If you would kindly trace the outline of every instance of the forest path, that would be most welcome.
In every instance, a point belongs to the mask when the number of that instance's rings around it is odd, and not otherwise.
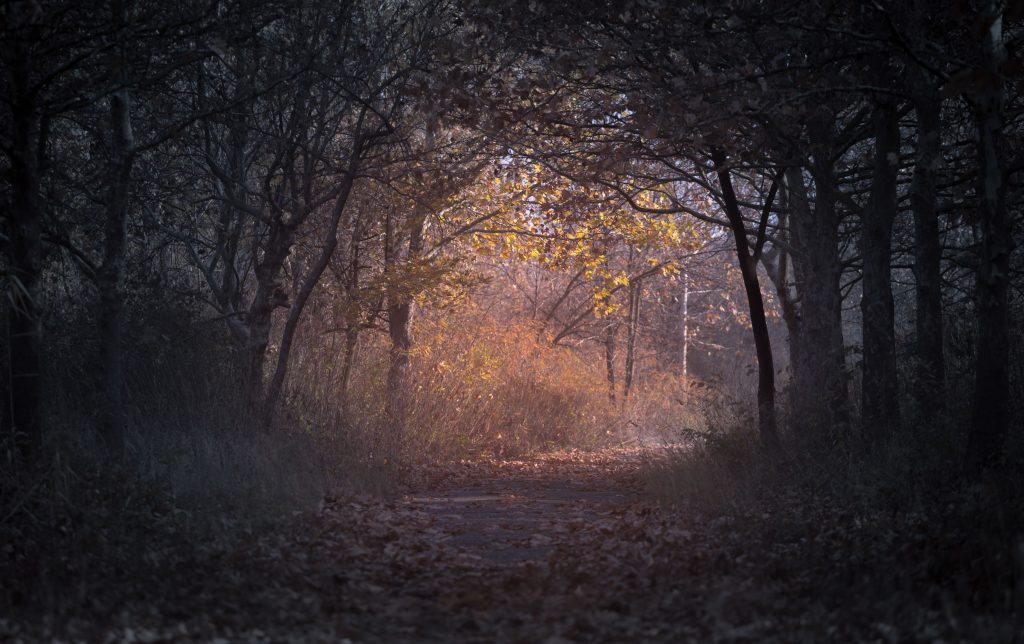
[[[593,552],[602,534],[612,538],[622,517],[645,507],[638,474],[644,455],[638,450],[617,450],[594,453],[571,452],[544,455],[530,460],[486,460],[457,464],[431,471],[412,486],[397,504],[396,512],[414,517],[425,526],[419,536],[431,539],[436,557],[406,570],[414,572],[400,584],[377,587],[383,606],[354,628],[360,632],[352,641],[535,642],[616,641],[652,637],[659,632],[632,616],[627,598],[621,597],[602,604],[593,603],[594,590],[616,586],[601,550]],[[604,554],[614,556],[611,548],[604,548]]]
[[[529,643],[624,642],[965,641],[963,631],[988,634],[973,641],[1011,641],[1021,630],[998,615],[978,615],[949,603],[949,592],[935,583],[933,560],[906,556],[927,546],[919,519],[911,518],[896,532],[892,516],[855,516],[826,500],[791,491],[776,495],[770,505],[750,504],[707,514],[692,507],[660,508],[644,498],[641,472],[654,451],[616,450],[594,453],[560,453],[523,461],[491,459],[423,469],[400,496],[387,500],[341,496],[326,499],[319,511],[227,543],[181,540],[174,532],[147,534],[137,556],[119,566],[99,565],[73,571],[59,590],[61,603],[44,619],[0,619],[1,641],[206,642]]]
[[[449,470],[424,489],[406,495],[402,502],[409,508],[425,513],[445,533],[447,546],[458,550],[463,557],[479,559],[482,564],[492,566],[512,566],[529,563],[541,564],[547,561],[560,543],[579,530],[599,523],[642,500],[636,475],[639,453],[618,451],[595,454],[548,455],[532,461],[498,461]]]

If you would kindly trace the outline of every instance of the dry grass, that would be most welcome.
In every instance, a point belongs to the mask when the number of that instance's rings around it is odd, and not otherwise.
[[[63,346],[61,369],[46,375],[51,393],[46,437],[46,481],[35,487],[25,507],[87,507],[99,501],[91,496],[95,491],[111,495],[110,504],[124,508],[141,503],[171,506],[183,519],[200,529],[230,521],[251,526],[316,507],[335,480],[334,473],[349,471],[343,464],[353,451],[340,444],[345,437],[337,434],[330,440],[284,422],[267,427],[245,388],[230,349],[216,333],[203,334],[202,327],[181,325],[167,333],[154,335],[159,341],[135,340],[126,356],[126,443],[123,450],[112,451],[95,428],[95,410],[99,408],[98,393],[90,387],[90,350],[84,341],[77,350]]]
[[[407,433],[409,453],[451,458],[485,452],[514,456],[541,449],[571,446],[581,448],[596,447],[623,438],[623,417],[608,398],[602,374],[581,355],[568,349],[550,346],[528,323],[501,323],[483,314],[472,319],[442,320],[425,323],[420,334],[421,344],[414,357],[413,395]]]
[[[638,382],[627,404],[613,403],[608,395],[603,355],[597,347],[579,349],[553,345],[529,320],[500,320],[468,305],[452,316],[428,312],[416,320],[411,366],[411,390],[402,448],[405,463],[433,462],[485,454],[516,456],[559,448],[587,449],[626,443],[676,440],[681,434],[705,424],[700,404],[687,404],[680,379],[667,374],[647,375]],[[295,418],[312,432],[341,432],[347,436],[346,443],[362,451],[364,461],[373,461],[373,454],[384,451],[382,444],[388,353],[387,337],[365,332],[360,339],[356,363],[348,389],[349,413],[343,417],[338,403],[342,398],[340,377],[343,349],[337,340],[309,337],[310,331],[290,370],[288,399]]]

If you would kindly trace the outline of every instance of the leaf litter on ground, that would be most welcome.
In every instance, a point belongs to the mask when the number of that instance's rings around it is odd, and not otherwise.
[[[79,576],[70,568],[62,573],[66,595],[49,610],[26,610],[0,618],[0,639],[126,642],[194,641],[299,642],[574,642],[1013,641],[1019,624],[997,599],[969,587],[980,582],[954,566],[962,535],[937,527],[925,515],[854,514],[828,497],[796,489],[784,491],[758,507],[737,505],[710,512],[687,505],[659,506],[645,496],[640,471],[656,452],[623,448],[598,452],[560,452],[526,460],[478,459],[413,471],[402,493],[386,501],[340,494],[326,499],[317,512],[231,542],[205,544],[183,539],[180,532],[154,530],[142,551],[145,556],[118,562],[113,569],[93,566]]]

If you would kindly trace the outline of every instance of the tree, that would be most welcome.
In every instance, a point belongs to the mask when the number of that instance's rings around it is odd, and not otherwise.
[[[863,335],[862,404],[862,437],[868,446],[890,437],[900,424],[897,377],[894,305],[892,290],[892,231],[898,208],[897,177],[900,155],[900,139],[897,102],[890,96],[877,96],[873,114],[874,154],[869,202],[861,211],[862,296],[861,301]],[[883,65],[880,71],[881,78],[887,78],[887,68]]]
[[[26,3],[7,3],[3,8],[4,29],[3,44],[5,112],[2,144],[10,186],[3,241],[7,264],[7,335],[9,371],[7,384],[10,404],[5,405],[8,429],[14,432],[23,457],[31,460],[38,448],[42,432],[41,404],[42,334],[40,315],[43,215],[40,185],[46,170],[49,116],[43,93],[48,74],[41,69],[43,60],[55,67],[57,62],[43,54],[48,45],[45,32],[57,18],[36,11]]]
[[[1003,20],[1003,3],[993,0],[980,2],[976,17],[979,27],[977,67],[971,70],[972,87],[967,95],[977,132],[976,144],[978,209],[977,216],[981,236],[976,281],[976,304],[978,312],[978,337],[975,387],[970,428],[968,461],[974,469],[990,463],[1000,455],[1009,428],[1009,366],[1007,350],[1010,323],[1008,293],[1010,274],[1010,255],[1013,249],[1013,229],[1006,202],[1007,180],[1005,125],[1005,80],[1003,67],[1007,59]]]

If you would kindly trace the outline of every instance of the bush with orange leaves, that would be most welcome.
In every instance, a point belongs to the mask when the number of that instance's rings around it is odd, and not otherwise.
[[[703,397],[692,387],[688,396],[683,381],[676,375],[647,370],[639,374],[629,400],[614,402],[609,399],[603,351],[599,345],[557,346],[528,318],[499,319],[471,303],[452,313],[427,309],[416,319],[411,357],[411,389],[400,451],[407,461],[422,462],[483,455],[518,456],[540,451],[566,448],[589,449],[612,445],[675,442],[705,428]],[[296,352],[288,409],[301,410],[309,430],[345,433],[347,449],[360,444],[371,459],[396,452],[386,441],[384,412],[388,355],[387,337],[366,332],[361,338],[356,362],[346,394],[341,394],[337,371],[341,356],[327,347]],[[347,402],[344,415],[338,408],[343,397]]]
[[[594,447],[623,438],[621,416],[609,400],[603,375],[588,357],[570,349],[551,346],[531,323],[524,321],[500,322],[483,313],[465,313],[454,319],[422,320],[417,337],[418,346],[413,357],[414,371],[412,401],[406,432],[406,445],[413,454],[427,453],[438,456],[455,456],[479,453],[511,455],[559,447]]]

